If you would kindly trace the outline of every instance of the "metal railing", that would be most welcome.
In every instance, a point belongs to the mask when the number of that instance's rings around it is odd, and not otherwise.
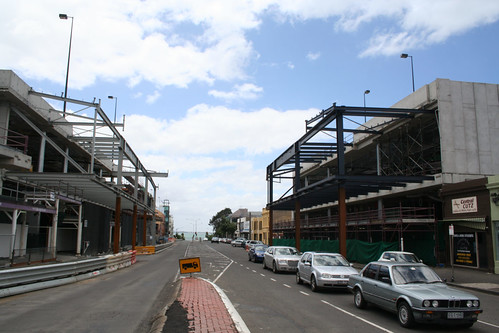
[[[28,136],[2,127],[0,127],[0,133],[6,133],[6,135],[0,135],[0,142],[1,142],[7,146],[13,148],[20,150],[25,154],[27,153],[28,141]]]
[[[395,207],[381,210],[373,210],[348,213],[346,217],[347,222],[347,226],[366,225],[393,224],[404,223],[429,223],[434,222],[436,218],[434,207]],[[301,218],[301,228],[310,228],[333,227],[338,226],[339,219],[338,215],[310,218]],[[275,222],[273,226],[274,230],[287,229],[295,229],[295,220],[283,221]]]

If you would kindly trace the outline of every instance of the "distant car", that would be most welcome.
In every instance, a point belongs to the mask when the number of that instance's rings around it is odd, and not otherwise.
[[[212,237],[211,242],[212,243],[219,243],[220,240],[219,237]]]
[[[404,262],[417,263],[422,262],[415,254],[410,252],[396,251],[384,251],[378,260],[381,261],[389,261]]]
[[[263,266],[264,269],[269,268],[275,273],[282,271],[290,271],[295,272],[297,268],[299,259],[300,259],[300,254],[297,249],[293,247],[283,246],[270,246],[266,251],[264,255]]]
[[[267,250],[268,246],[269,245],[261,244],[255,244],[249,249],[248,254],[248,259],[249,261],[258,262],[262,262],[264,257],[265,251]]]
[[[234,240],[231,243],[232,246],[235,247],[241,247],[243,242],[247,239],[244,238],[238,238]]]
[[[258,240],[250,240],[245,242],[245,247],[246,251],[249,251],[250,247],[257,244],[263,244],[263,242]]]
[[[478,316],[481,312],[479,298],[469,293],[448,287],[431,268],[421,263],[404,263],[392,261],[379,261],[370,263],[363,268],[359,274],[350,275],[348,287],[354,294],[354,303],[357,308],[365,308],[368,303],[398,314],[398,320],[400,325],[407,328],[413,326],[415,322],[440,323],[470,327],[477,321]]]
[[[358,274],[358,271],[341,255],[337,253],[326,253],[306,252],[301,256],[296,274],[296,283],[301,284],[304,282],[309,283],[313,292],[317,291],[321,288],[346,288],[348,283],[349,276],[353,274]]]

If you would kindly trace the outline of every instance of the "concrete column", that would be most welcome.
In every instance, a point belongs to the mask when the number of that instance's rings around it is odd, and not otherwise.
[[[46,140],[45,136],[41,136],[40,149],[39,153],[38,168],[38,172],[43,172],[44,168],[44,162],[45,152]]]
[[[5,102],[1,102],[0,105],[0,144],[5,145],[6,145],[7,141],[9,123],[10,115],[10,108],[9,103]]]
[[[82,234],[82,204],[80,204],[79,207],[78,217],[77,238],[76,251],[76,255],[79,256],[81,255]]]
[[[14,255],[15,242],[17,225],[18,211],[19,210],[15,209],[12,216],[11,239],[10,249],[9,258],[12,259]]]
[[[60,199],[56,199],[55,202],[55,209],[56,209],[52,219],[52,235],[50,245],[52,249],[53,258],[56,258],[57,248],[57,227],[59,207],[59,203]]]

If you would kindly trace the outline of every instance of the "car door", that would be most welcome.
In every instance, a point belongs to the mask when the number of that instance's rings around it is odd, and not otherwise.
[[[311,259],[311,254],[309,253],[302,256],[299,263],[299,267],[300,277],[305,281],[309,283],[310,283],[311,265],[310,267]]]
[[[393,287],[391,277],[390,279],[389,267],[385,265],[380,265],[379,268],[376,280],[374,292],[376,293],[378,301],[378,305],[386,309],[391,310],[395,309],[395,303],[398,295],[394,295]]]
[[[363,293],[365,300],[372,303],[378,304],[378,301],[376,293],[377,285],[377,275],[379,268],[379,264],[369,264],[366,268],[363,273],[363,281],[362,285]]]
[[[269,247],[265,253],[264,256],[264,265],[268,267],[272,267],[272,263],[273,257],[274,248],[273,247]]]

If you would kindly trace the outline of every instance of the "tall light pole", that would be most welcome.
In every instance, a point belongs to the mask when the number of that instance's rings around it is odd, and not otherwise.
[[[65,87],[64,98],[63,113],[63,117],[65,117],[66,113],[66,107],[67,101],[66,103],[68,84],[69,71],[70,63],[71,47],[72,41],[73,23],[74,17],[70,16],[66,14],[59,14],[59,18],[62,19],[66,20],[71,17],[71,25],[70,36],[69,47],[68,58],[67,67],[66,78]]]
[[[116,124],[116,119],[117,105],[117,101],[119,99],[115,96],[108,96],[109,99],[114,99],[115,101],[114,119],[113,125],[115,122]]]
[[[365,90],[364,93],[363,97],[364,103],[364,110],[366,107],[366,95],[370,93],[370,90]],[[365,122],[367,121],[366,119],[366,115],[365,118]]]
[[[412,81],[413,93],[415,90],[414,75],[413,62],[413,56],[409,55],[405,53],[403,53],[399,56],[404,59],[410,57],[411,61],[411,69],[412,77]]]

